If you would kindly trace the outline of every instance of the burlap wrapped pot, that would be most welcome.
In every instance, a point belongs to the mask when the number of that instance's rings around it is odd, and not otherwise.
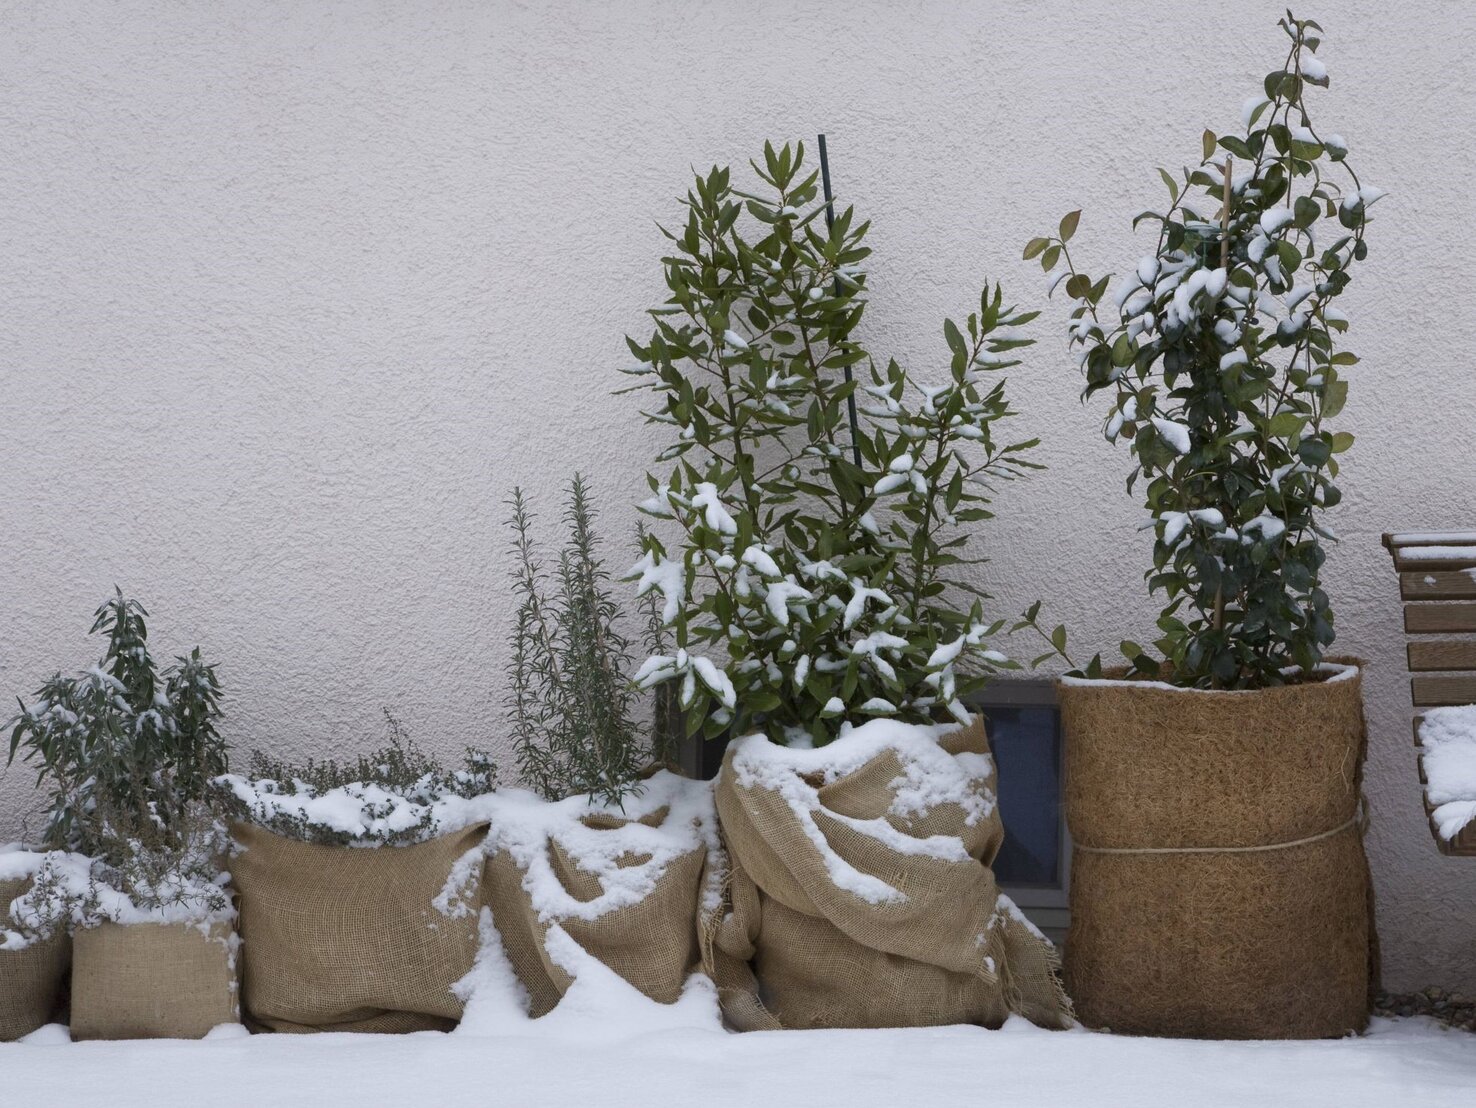
[[[0,1042],[13,1041],[41,1027],[56,1015],[64,989],[71,958],[71,940],[63,931],[48,939],[25,942],[18,933],[14,937],[15,950],[0,946]],[[0,879],[0,942],[5,939],[10,904],[27,892],[31,885],[31,878],[27,876],[13,879]]]
[[[236,965],[237,943],[231,923],[106,923],[76,930],[71,985],[71,1033],[75,1040],[119,1040],[156,1038],[199,1039],[219,1024],[240,1022]]]
[[[537,1018],[550,1012],[574,983],[568,966],[549,950],[548,931],[555,924],[588,953],[653,1001],[674,1004],[700,959],[695,928],[716,835],[710,784],[682,779],[663,771],[647,780],[638,794],[624,798],[624,814],[598,808],[583,796],[548,803],[526,792],[499,793],[488,840],[485,879],[486,897],[506,955],[528,995],[529,1016]]]
[[[1339,1036],[1365,1027],[1369,1008],[1371,931],[1369,877],[1362,841],[1360,790],[1365,740],[1360,672],[1355,665],[1325,666],[1309,681],[1256,691],[1217,692],[1179,689],[1155,682],[1063,679],[1059,688],[1065,739],[1065,803],[1073,845],[1066,983],[1083,1023],[1124,1033],[1215,1038],[1307,1038]]]
[[[237,824],[231,834],[242,850],[231,862],[232,880],[240,896],[244,1006],[253,1029],[286,1032],[336,1031],[397,1032],[452,1029],[464,1007],[451,987],[471,970],[479,945],[481,847],[486,827],[473,827],[410,846],[363,848],[313,844],[282,837],[250,824]]]
[[[997,1028],[1013,1012],[1052,1029],[1070,1024],[1070,1007],[1055,976],[1055,949],[997,889],[990,867],[1004,837],[994,791],[994,768],[981,719],[966,728],[917,727],[881,720],[866,724],[820,750],[788,750],[755,735],[739,739],[727,750],[715,797],[732,868],[725,905],[701,926],[705,965],[717,983],[726,1020],[737,1029],[916,1026],[962,1022]]]

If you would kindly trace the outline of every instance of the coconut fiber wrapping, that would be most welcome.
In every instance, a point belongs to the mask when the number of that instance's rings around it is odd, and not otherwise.
[[[695,924],[708,861],[708,847],[679,832],[672,839],[686,845],[664,860],[644,851],[620,852],[613,859],[622,871],[650,866],[651,888],[637,898],[619,898],[601,877],[582,864],[578,849],[551,828],[529,855],[525,845],[489,845],[484,877],[487,899],[509,960],[528,993],[530,1017],[538,1018],[552,1010],[573,983],[573,977],[550,953],[545,939],[550,925],[560,926],[579,946],[649,998],[661,1003],[674,1003],[699,960]],[[678,830],[666,826],[672,811],[664,806],[633,820],[593,812],[578,821],[589,832],[618,835],[622,829],[649,828],[655,838]],[[557,889],[544,884],[552,878]]]
[[[235,934],[230,924],[137,923],[128,925],[105,923],[75,932],[72,980],[71,1031],[75,1040],[116,1040],[154,1038],[199,1039],[218,1024],[239,1022]]]
[[[967,790],[986,801],[972,819],[958,802],[908,812],[898,800],[908,772],[896,750],[882,749],[860,765],[797,795],[833,858],[901,894],[877,903],[837,884],[786,784],[747,776],[734,764],[749,739],[729,748],[717,786],[717,807],[732,867],[725,911],[702,928],[705,965],[718,985],[726,1019],[740,1030],[781,1028],[888,1027],[970,1023],[997,1028],[1012,1011],[1053,1029],[1070,1024],[1070,1007],[1056,978],[1056,951],[997,890],[990,867],[1004,834],[994,796],[993,759],[960,760],[960,756],[989,754],[982,721],[937,739],[957,775],[967,773]],[[908,848],[860,829],[863,822],[884,823],[910,840]],[[955,840],[950,858],[912,848],[934,836]]]
[[[1304,1038],[1337,1036],[1363,1028],[1367,1020],[1372,935],[1368,870],[1358,816],[1365,737],[1359,672],[1340,677],[1250,692],[1187,691],[1144,684],[1061,684],[1060,697],[1066,741],[1066,806],[1075,850],[1071,876],[1071,926],[1066,947],[1066,982],[1083,1023],[1125,1033],[1224,1038]],[[1227,848],[1269,848],[1153,853],[1152,848]]]
[[[240,896],[244,1000],[248,1021],[255,1029],[288,1032],[325,1031],[398,1032],[451,1029],[461,1016],[462,1004],[451,987],[471,970],[479,945],[480,853],[486,827],[475,827],[406,847],[353,848],[298,842],[244,823],[231,829],[243,851],[232,861],[232,878]],[[471,853],[476,859],[469,868],[464,860]]]
[[[56,1014],[64,987],[71,956],[71,940],[64,932],[49,939],[33,942],[16,950],[0,949],[0,1042],[18,1039],[44,1025]],[[0,933],[4,932],[10,904],[29,890],[31,879],[26,877],[12,880],[0,880]]]

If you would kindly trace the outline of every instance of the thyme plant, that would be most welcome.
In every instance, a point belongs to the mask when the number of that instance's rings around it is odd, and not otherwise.
[[[1306,105],[1309,89],[1328,86],[1327,69],[1317,56],[1322,28],[1288,14],[1278,23],[1290,42],[1283,64],[1264,78],[1263,93],[1246,104],[1243,135],[1203,134],[1201,161],[1177,178],[1160,169],[1170,197],[1167,210],[1143,212],[1133,221],[1157,226],[1157,246],[1107,294],[1112,275],[1094,278],[1077,266],[1069,249],[1081,213],[1068,213],[1055,234],[1032,239],[1023,253],[1057,276],[1074,302],[1069,333],[1086,377],[1085,397],[1106,391],[1113,399],[1103,430],[1110,441],[1126,440],[1135,462],[1127,488],[1141,480],[1156,539],[1148,586],[1166,597],[1157,645],[1179,685],[1237,689],[1282,684],[1290,667],[1314,668],[1334,637],[1333,611],[1321,583],[1325,540],[1335,538],[1319,517],[1340,501],[1338,458],[1354,440],[1331,425],[1348,398],[1344,371],[1359,360],[1338,342],[1349,321],[1334,305],[1367,253],[1368,210],[1384,193],[1363,184],[1347,160],[1347,142],[1313,125]],[[1158,674],[1160,664],[1135,642],[1121,647],[1137,672]]]
[[[461,769],[448,769],[437,757],[422,750],[399,720],[387,708],[382,710],[388,731],[384,744],[351,760],[307,758],[304,762],[288,762],[253,750],[247,777],[223,776],[213,784],[221,811],[230,819],[250,821],[272,832],[302,841],[328,845],[398,846],[420,842],[444,832],[437,819],[436,803],[450,797],[472,798],[492,791],[497,785],[498,767],[487,753],[468,747]],[[311,801],[331,792],[341,792],[346,805],[337,805],[337,816],[357,801],[363,833],[354,833],[316,818]]]
[[[936,382],[919,379],[892,359],[879,367],[857,334],[866,303],[866,224],[847,207],[827,230],[815,172],[804,167],[804,145],[766,146],[753,191],[736,189],[727,167],[697,176],[662,261],[669,298],[650,313],[655,327],[647,341],[626,340],[638,363],[626,371],[656,397],[646,416],[674,432],[640,510],[657,521],[642,539],[643,556],[631,572],[641,595],[659,593],[675,649],[651,656],[636,675],[641,686],[677,688],[690,735],[761,730],[780,740],[830,741],[844,724],[885,716],[913,722],[969,717],[962,700],[995,671],[1017,665],[988,644],[1005,622],[985,615],[986,594],[968,577],[970,526],[988,517],[991,485],[1037,467],[1025,455],[1035,441],[1000,443],[994,425],[1012,414],[997,374],[1031,341],[1016,330],[1037,315],[1005,305],[1000,287],[987,284],[964,326],[943,322],[947,358]],[[855,401],[865,422],[853,436],[846,410]],[[1064,646],[1064,628],[1047,636]]]

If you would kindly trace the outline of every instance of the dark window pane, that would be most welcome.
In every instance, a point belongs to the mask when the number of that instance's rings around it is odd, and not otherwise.
[[[998,796],[1006,837],[993,867],[1000,885],[1061,887],[1060,742],[1057,708],[1045,705],[1007,706],[983,706],[998,772]]]

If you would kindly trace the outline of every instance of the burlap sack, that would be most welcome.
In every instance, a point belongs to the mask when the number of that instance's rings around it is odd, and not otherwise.
[[[36,941],[14,950],[0,948],[0,1042],[15,1040],[43,1026],[57,1014],[71,961],[71,940],[64,932],[49,939]],[[7,929],[10,904],[30,888],[31,878],[0,879],[0,939]]]
[[[1344,669],[1335,678],[1251,692],[1193,692],[1142,681],[1063,682],[1059,690],[1066,741],[1066,809],[1075,848],[1071,878],[1071,925],[1066,948],[1067,984],[1083,1023],[1125,1033],[1220,1038],[1302,1038],[1339,1036],[1367,1024],[1371,945],[1370,892],[1358,809],[1365,735],[1359,671]]]
[[[738,1029],[919,1026],[967,1022],[996,1028],[1013,1012],[1052,1029],[1070,1025],[1070,1007],[1057,982],[1055,950],[999,892],[989,867],[1004,837],[994,793],[994,771],[982,722],[944,734],[879,720],[818,751],[785,752],[756,735],[740,740],[728,750],[715,792],[719,817],[732,868],[725,906],[701,926],[705,966],[717,982],[726,1019]]]
[[[328,846],[294,841],[251,825],[237,824],[231,830],[242,851],[231,863],[232,880],[240,896],[244,1002],[248,1024],[255,1029],[285,1032],[337,1031],[392,1032],[452,1029],[462,1013],[462,1004],[451,989],[471,968],[479,946],[480,850],[486,827],[474,827],[411,846],[368,848]]]
[[[557,924],[587,952],[649,998],[661,1003],[674,1003],[699,959],[695,927],[708,867],[709,844],[716,838],[708,784],[686,781],[664,771],[647,780],[643,794],[625,800],[630,817],[589,809],[583,797],[547,804],[528,795],[499,797],[499,816],[494,814],[485,867],[486,897],[508,958],[529,996],[529,1014],[536,1019],[552,1010],[574,981],[549,953],[544,939],[550,925]]]
[[[199,1039],[219,1024],[239,1022],[235,935],[230,924],[103,924],[75,932],[71,995],[71,1030],[74,1040],[114,1040],[156,1038]]]

